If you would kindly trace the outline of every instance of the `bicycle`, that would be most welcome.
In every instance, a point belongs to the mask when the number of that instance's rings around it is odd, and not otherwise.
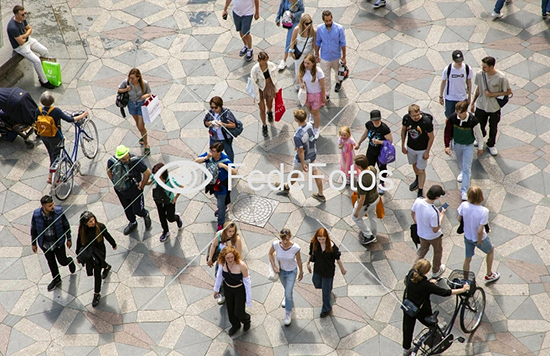
[[[52,174],[52,190],[57,198],[61,200],[67,199],[71,192],[74,184],[74,177],[77,172],[82,174],[80,171],[80,162],[78,162],[78,150],[79,142],[84,155],[90,159],[95,158],[98,152],[99,146],[99,141],[98,132],[95,124],[89,116],[79,121],[74,123],[74,135],[75,139],[73,149],[70,156],[64,146],[65,138],[63,138],[59,145],[62,149],[59,156],[50,170]],[[70,116],[74,117],[80,115],[83,111],[71,113],[66,113]]]
[[[486,298],[484,290],[480,287],[476,287],[475,275],[472,271],[467,272],[460,270],[453,270],[448,278],[444,278],[451,289],[461,289],[466,283],[470,284],[470,290],[466,293],[456,295],[456,303],[453,315],[449,324],[442,327],[439,325],[437,317],[440,311],[435,311],[433,315],[424,319],[430,326],[425,328],[418,334],[413,342],[414,347],[410,356],[426,356],[440,354],[449,348],[454,341],[458,341],[462,344],[465,340],[462,336],[455,339],[451,332],[454,323],[460,310],[460,324],[461,328],[464,333],[472,333],[479,327],[484,313]]]

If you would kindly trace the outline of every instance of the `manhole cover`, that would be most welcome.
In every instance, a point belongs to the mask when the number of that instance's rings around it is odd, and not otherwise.
[[[270,199],[244,193],[241,193],[232,207],[231,212],[236,219],[238,221],[263,228],[266,224],[273,213],[279,202],[275,200]]]

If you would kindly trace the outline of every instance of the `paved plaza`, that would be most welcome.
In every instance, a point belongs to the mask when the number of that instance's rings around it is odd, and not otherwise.
[[[443,222],[443,262],[451,269],[461,269],[464,256],[463,236],[456,233],[456,209],[460,203],[457,163],[444,153],[443,132],[445,118],[438,100],[442,69],[450,63],[452,50],[462,49],[466,62],[477,72],[483,57],[493,55],[510,81],[515,96],[503,110],[495,158],[486,151],[472,164],[473,183],[484,188],[495,247],[495,269],[502,273],[499,282],[483,286],[484,258],[478,251],[471,265],[487,295],[486,313],[480,328],[462,344],[455,343],[445,355],[550,355],[550,234],[548,228],[550,216],[550,21],[541,18],[540,0],[512,0],[503,7],[504,19],[495,21],[490,17],[494,0],[389,0],[385,8],[373,10],[371,1],[305,0],[305,7],[316,25],[321,23],[321,11],[329,9],[346,30],[348,64],[352,74],[321,112],[322,133],[318,143],[318,162],[326,163],[324,184],[328,188],[328,174],[339,167],[338,127],[349,124],[358,140],[371,110],[378,109],[392,130],[398,153],[396,162],[389,165],[395,185],[383,198],[387,215],[378,224],[378,242],[363,248],[351,216],[350,189],[324,191],[328,201],[321,204],[310,197],[312,192],[295,190],[287,198],[269,190],[254,192],[248,186],[246,175],[252,171],[291,170],[294,149],[291,138],[296,128],[291,112],[299,105],[293,83],[293,63],[280,75],[287,111],[281,122],[269,124],[269,138],[262,137],[258,109],[244,89],[252,66],[237,55],[242,45],[230,19],[221,19],[224,0],[28,0],[24,3],[36,36],[62,64],[63,85],[53,91],[57,105],[65,109],[88,109],[100,131],[100,154],[92,161],[81,157],[83,175],[76,178],[73,192],[63,205],[76,235],[79,215],[90,209],[108,228],[120,247],[115,251],[107,246],[107,261],[114,269],[104,282],[99,306],[92,309],[93,281],[80,266],[73,275],[61,267],[63,286],[50,293],[45,289],[52,278],[43,255],[31,252],[29,231],[32,212],[50,188],[46,183],[49,161],[45,147],[40,141],[29,151],[21,139],[0,142],[0,355],[147,355],[401,355],[402,281],[416,253],[409,235],[410,212],[416,193],[407,189],[415,176],[400,149],[401,118],[413,102],[435,116],[435,142],[427,170],[427,185],[442,184],[449,193],[442,199],[451,205]],[[123,119],[114,103],[116,88],[132,67],[138,67],[164,105],[161,117],[148,127],[152,152],[146,164],[192,159],[207,150],[208,134],[202,123],[209,98],[218,94],[246,127],[234,145],[241,178],[233,191],[230,217],[237,219],[244,239],[243,255],[252,275],[252,330],[229,337],[227,312],[213,299],[213,270],[206,265],[204,251],[215,233],[215,199],[201,192],[180,197],[177,206],[186,227],[178,232],[173,223],[171,238],[160,244],[161,229],[150,190],[146,190],[146,203],[153,219],[153,228],[146,232],[141,218],[138,229],[126,237],[122,233],[127,221],[104,169],[117,144],[126,144],[136,156],[143,154],[132,118]],[[321,292],[313,287],[309,272],[295,287],[292,325],[284,327],[283,287],[268,280],[268,248],[284,226],[293,232],[305,258],[313,232],[326,225],[341,250],[347,275],[336,274],[334,285],[335,302],[332,316],[320,320]],[[255,54],[264,49],[276,64],[281,59],[287,31],[274,25],[278,0],[261,1],[260,19],[253,22],[252,32]],[[18,86],[30,92],[36,102],[41,92],[29,61],[19,64],[26,74]],[[454,298],[433,300],[443,319],[449,320]],[[2,0],[2,13],[7,15],[17,2]],[[64,132],[72,143],[72,127],[65,123]],[[453,334],[462,335],[457,321]]]

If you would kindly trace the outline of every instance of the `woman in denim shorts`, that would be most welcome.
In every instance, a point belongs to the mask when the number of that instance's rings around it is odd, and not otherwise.
[[[139,131],[141,136],[139,141],[140,145],[144,146],[146,155],[150,154],[150,147],[148,143],[147,134],[142,114],[142,106],[144,102],[151,94],[150,86],[147,81],[143,80],[141,73],[138,68],[132,68],[129,73],[128,78],[121,83],[118,89],[118,93],[123,93],[127,92],[129,96],[128,110],[135,120],[136,126]]]

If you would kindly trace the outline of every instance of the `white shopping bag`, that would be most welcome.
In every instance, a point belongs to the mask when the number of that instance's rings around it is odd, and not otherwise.
[[[248,80],[246,88],[246,92],[253,98],[255,98],[255,92],[253,82],[251,77],[248,77]]]
[[[142,113],[143,119],[145,123],[151,123],[158,117],[161,112],[162,108],[160,102],[160,101],[156,95],[151,95],[144,103],[142,106]]]
[[[301,87],[300,88],[298,92],[298,97],[300,104],[300,105],[305,106],[305,105],[307,101],[307,92],[305,88]]]

